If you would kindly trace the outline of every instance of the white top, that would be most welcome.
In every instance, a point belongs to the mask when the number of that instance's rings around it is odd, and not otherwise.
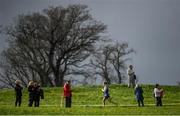
[[[161,97],[161,90],[157,89],[159,88],[154,88],[154,91],[155,97]]]
[[[108,89],[107,85],[106,84],[102,90],[104,92]]]
[[[128,68],[127,73],[129,77],[131,77],[135,74],[134,73],[133,69]]]

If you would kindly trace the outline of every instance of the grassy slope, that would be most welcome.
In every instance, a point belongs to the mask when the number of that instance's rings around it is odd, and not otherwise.
[[[112,98],[112,101],[116,102],[119,106],[111,106],[114,104],[109,103],[108,102],[107,107],[97,106],[90,106],[93,105],[102,105],[102,95],[101,88],[103,87],[94,86],[96,87],[78,87],[72,88],[73,90],[73,104],[72,108],[64,108],[60,106],[61,102],[61,100],[62,88],[44,88],[45,94],[45,99],[41,101],[41,105],[38,109],[33,107],[31,108],[27,107],[28,101],[28,94],[26,89],[23,90],[23,96],[22,107],[14,107],[14,102],[15,98],[14,94],[14,90],[10,89],[8,89],[0,90],[0,114],[55,114],[110,114],[164,114],[180,114],[180,87],[170,86],[164,86],[163,88],[165,91],[165,97],[163,98],[163,102],[164,106],[162,107],[158,107],[158,108],[154,106],[154,99],[152,95],[153,86],[147,85],[143,85],[145,101],[145,107],[138,107],[133,94],[133,89],[131,88],[127,88],[126,86],[122,85],[121,86],[117,85],[113,85],[111,86],[110,87],[110,94]]]

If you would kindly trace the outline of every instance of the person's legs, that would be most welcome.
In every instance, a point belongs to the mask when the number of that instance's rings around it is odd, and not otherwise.
[[[71,107],[72,100],[70,96],[69,99],[69,107]]]
[[[144,106],[144,101],[142,99],[141,102],[142,106]]]
[[[38,100],[36,98],[34,101],[34,106],[37,107],[38,107]]]
[[[68,107],[68,97],[65,97],[65,107]]]
[[[31,107],[32,107],[33,101],[33,99],[31,98],[29,98],[29,102],[28,106]]]
[[[105,98],[107,99],[105,100],[109,100],[107,101],[109,102],[117,106],[118,106],[118,103],[117,103],[113,101],[112,100],[110,96],[109,96]]]
[[[35,99],[33,100],[34,104],[34,107],[37,107],[37,100]]]
[[[162,101],[160,96],[159,99],[159,105],[162,106]]]
[[[130,87],[134,87],[133,82],[133,78],[131,76],[130,78]]]
[[[18,100],[18,96],[16,96],[15,106],[17,106]]]
[[[162,105],[161,102],[161,97],[156,97],[157,101],[156,106],[161,106]]]
[[[35,103],[34,107],[35,105],[35,107],[39,107],[39,100],[36,100]]]
[[[140,100],[137,100],[138,104],[139,108],[140,106]]]
[[[71,107],[71,97],[66,97],[66,107]]]
[[[132,86],[134,89],[135,85],[135,79],[132,78]]]
[[[105,106],[105,102],[106,98],[104,96],[102,101],[104,106]]]
[[[128,87],[132,86],[131,85],[131,81],[129,76],[128,78]]]
[[[158,99],[160,98],[156,97],[156,106],[159,106],[159,100]]]
[[[33,101],[33,96],[31,92],[29,95],[29,102],[28,106],[31,107],[32,107]]]
[[[40,97],[38,100],[38,108],[40,104]]]
[[[21,106],[22,97],[20,95],[19,98],[19,106]]]
[[[41,96],[36,96],[34,100],[35,102],[35,107],[39,107],[40,97]]]

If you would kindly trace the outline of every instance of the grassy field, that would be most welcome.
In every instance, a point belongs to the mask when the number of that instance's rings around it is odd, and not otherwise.
[[[107,103],[107,106],[105,107],[102,106],[102,91],[101,93],[102,86],[90,86],[72,87],[73,93],[72,104],[72,108],[65,108],[61,106],[62,92],[62,88],[44,88],[45,95],[45,99],[41,101],[40,107],[29,107],[27,106],[28,102],[28,94],[27,89],[23,89],[23,97],[22,106],[20,107],[15,107],[14,105],[15,97],[14,95],[15,93],[13,89],[1,89],[0,92],[0,115],[38,115],[42,114],[47,115],[54,115],[52,114],[61,115],[65,115],[63,114],[69,115],[73,114],[78,115],[109,115],[128,114],[132,114],[141,115],[139,114],[148,115],[180,115],[180,87],[176,86],[165,86],[161,87],[165,90],[165,96],[163,99],[163,107],[156,107],[154,101],[153,94],[152,96],[153,86],[149,85],[143,85],[144,93],[144,97],[145,107],[137,107],[137,103],[136,103],[132,88],[127,88],[127,86],[123,85],[111,85],[110,88],[110,94],[112,98],[112,101],[116,102],[119,105],[117,106],[111,103]]]

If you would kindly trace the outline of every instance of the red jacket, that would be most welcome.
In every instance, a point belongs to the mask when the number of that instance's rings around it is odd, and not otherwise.
[[[71,92],[71,88],[70,88],[69,84],[65,83],[64,86],[63,90],[64,88],[64,97],[71,97],[72,96]]]

